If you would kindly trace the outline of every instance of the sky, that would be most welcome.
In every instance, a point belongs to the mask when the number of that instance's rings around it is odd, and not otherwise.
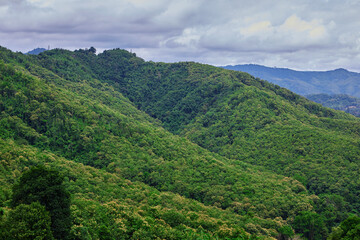
[[[62,48],[72,50],[94,46],[99,52],[107,49],[120,48],[134,52],[140,57],[146,60],[166,62],[193,61],[215,65],[258,64],[273,67],[284,67],[299,70],[329,70],[339,68],[345,68],[352,71],[360,72],[360,0],[235,0],[0,0],[0,45],[14,51],[26,52],[38,47]]]

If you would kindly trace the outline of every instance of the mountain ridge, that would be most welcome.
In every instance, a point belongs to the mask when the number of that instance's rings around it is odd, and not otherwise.
[[[318,94],[322,93],[331,94],[347,94],[356,97],[360,97],[359,89],[360,81],[360,73],[352,72],[342,68],[326,71],[299,71],[286,68],[274,68],[253,64],[245,64],[243,65],[232,65],[224,66],[223,68],[227,69],[247,72],[255,76],[291,90],[301,95]]]

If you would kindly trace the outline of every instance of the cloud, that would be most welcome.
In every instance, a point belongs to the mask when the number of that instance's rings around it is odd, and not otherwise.
[[[262,22],[255,23],[247,27],[240,29],[242,35],[245,36],[257,36],[261,35],[265,33],[271,32],[274,30],[270,21],[260,21]]]
[[[248,25],[236,20],[230,20],[229,22],[219,25],[214,25],[207,27],[186,28],[179,36],[172,37],[162,42],[164,46],[173,47],[193,47],[203,48],[211,50],[236,51],[243,51],[247,52],[251,51],[276,52],[292,52],[298,49],[321,47],[328,40],[327,27],[322,24],[321,21],[314,19],[310,21],[306,21],[301,19],[294,14],[285,19],[280,25],[274,25],[270,19],[253,23]]]
[[[292,37],[292,39],[295,35],[295,37],[303,42],[304,40],[308,40],[311,42],[317,42],[325,39],[327,34],[326,27],[320,23],[322,22],[320,21],[315,19],[309,22],[305,21],[301,19],[295,15],[293,15],[286,19],[286,21],[279,28],[279,32],[283,33],[285,36]]]
[[[247,62],[276,65],[301,69],[324,69],[344,67],[360,70],[354,61],[359,59],[360,41],[358,14],[360,7],[359,1],[353,0],[338,1],[334,0],[296,0],[292,1],[280,0],[275,3],[267,0],[252,1],[248,0],[104,0],[0,0],[0,44],[13,50],[27,51],[39,46],[52,46],[72,49],[92,46],[103,49],[119,47],[139,51],[139,55],[143,54],[144,58],[162,61],[171,61],[190,60],[214,64],[243,63]]]

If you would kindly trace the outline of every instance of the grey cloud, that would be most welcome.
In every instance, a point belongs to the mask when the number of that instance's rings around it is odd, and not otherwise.
[[[42,44],[72,49],[93,46],[104,49],[109,48],[131,48],[146,59],[161,61],[172,61],[189,60],[220,65],[224,64],[251,63],[269,64],[300,69],[325,69],[343,67],[360,71],[360,66],[355,63],[359,60],[360,40],[358,14],[360,7],[359,0],[319,0],[315,1],[305,0],[280,0],[275,2],[266,0],[253,1],[247,0],[125,0],[51,0],[0,0],[0,45],[16,50],[29,50]]]

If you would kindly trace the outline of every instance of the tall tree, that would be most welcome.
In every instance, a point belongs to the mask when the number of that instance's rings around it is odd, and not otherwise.
[[[359,240],[360,238],[360,217],[359,217],[355,215],[349,217],[341,223],[338,227],[334,228],[328,239],[331,240],[338,240],[342,239],[351,240]]]
[[[5,228],[0,235],[0,239],[6,239],[23,240],[27,239],[46,240],[54,240],[50,227],[51,221],[49,214],[42,205],[38,202],[34,202],[29,205],[23,204],[18,205],[14,210],[10,211],[9,215],[5,223]]]
[[[53,235],[56,239],[66,239],[68,238],[71,226],[70,207],[70,195],[63,184],[64,177],[57,171],[49,169],[42,166],[32,168],[21,176],[19,182],[13,186],[13,198],[11,204],[13,208],[21,204],[30,204],[37,201],[41,204],[45,206],[46,210],[50,213],[51,221],[51,228]]]
[[[326,239],[327,234],[327,230],[325,226],[323,217],[317,214],[317,213],[306,211],[302,211],[299,215],[295,217],[293,226],[296,231],[303,234],[303,236],[310,240],[317,240]]]

